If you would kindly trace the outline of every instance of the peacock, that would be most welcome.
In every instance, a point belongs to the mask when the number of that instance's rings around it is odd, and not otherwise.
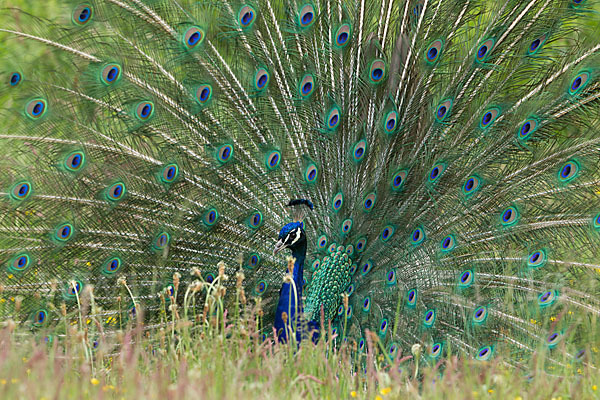
[[[93,287],[92,317],[103,332],[113,332],[141,317],[149,330],[166,322],[160,316],[164,301],[181,302],[181,296],[157,296],[195,278],[233,288],[237,273],[246,294],[262,305],[265,336],[271,340],[303,342],[325,336],[355,343],[356,352],[368,352],[367,342],[376,338],[391,358],[420,344],[424,356],[433,361],[454,353],[486,362],[502,351],[515,366],[525,363],[541,349],[555,362],[585,361],[592,353],[600,312],[600,49],[598,15],[592,0],[79,0],[66,2],[61,17],[52,21],[8,9],[0,34],[15,49],[30,43],[44,48],[42,54],[21,51],[2,60],[0,194],[0,316],[32,330],[60,337]]]

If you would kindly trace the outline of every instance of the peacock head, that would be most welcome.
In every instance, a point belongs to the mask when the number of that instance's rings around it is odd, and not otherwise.
[[[304,230],[304,226],[303,222],[292,222],[285,225],[281,230],[279,234],[278,241],[275,246],[273,253],[274,255],[278,253],[282,250],[288,248],[292,250],[292,252],[297,249],[306,248],[306,236]]]

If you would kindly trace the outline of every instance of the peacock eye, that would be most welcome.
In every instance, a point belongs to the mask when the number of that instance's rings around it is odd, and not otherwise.
[[[125,196],[126,192],[126,188],[124,184],[125,183],[119,182],[114,184],[108,188],[106,194],[106,198],[111,201],[118,201],[120,200]]]
[[[532,55],[538,52],[546,40],[547,35],[543,35],[533,40],[530,44],[527,51],[528,55]]]
[[[442,345],[441,343],[435,343],[431,348],[430,352],[430,356],[433,358],[436,358],[440,356],[442,351],[443,346]]]
[[[268,71],[264,68],[259,68],[255,75],[254,80],[254,85],[256,90],[261,91],[265,90],[267,88],[270,81],[270,75]]]
[[[474,275],[472,270],[465,270],[460,276],[459,282],[459,286],[463,289],[468,287],[473,283],[474,279]]]
[[[365,198],[363,202],[364,211],[367,212],[371,211],[375,206],[377,198],[376,194],[374,193],[369,193]]]
[[[170,183],[174,182],[177,178],[179,174],[179,169],[178,165],[173,163],[174,164],[169,164],[165,166],[162,170],[162,172],[160,175],[160,180],[164,183]]]
[[[445,119],[449,114],[453,104],[452,99],[447,99],[443,101],[442,101],[438,106],[435,113],[435,117],[438,122],[441,122],[445,120]]]
[[[324,234],[317,239],[317,245],[319,249],[324,249],[328,246],[327,245],[328,240],[326,235]]]
[[[153,248],[156,250],[161,250],[167,247],[170,241],[170,235],[166,232],[160,232],[155,238],[153,244]]]
[[[336,212],[340,210],[343,204],[343,195],[340,191],[340,193],[337,193],[332,200],[332,207],[334,212]]]
[[[146,121],[150,119],[153,115],[154,113],[154,106],[152,102],[148,101],[139,102],[135,109],[135,116],[141,121]]]
[[[281,154],[278,150],[274,150],[267,154],[267,155],[265,159],[265,163],[266,165],[268,170],[272,170],[276,169],[279,165],[281,161]]]
[[[300,82],[299,87],[299,91],[302,98],[306,98],[310,97],[314,90],[315,86],[315,82],[314,78],[312,74],[306,74]]]
[[[569,161],[563,165],[560,169],[558,176],[561,182],[568,182],[575,178],[578,174],[580,169],[579,164],[574,161]]]
[[[480,324],[484,323],[487,318],[488,314],[488,310],[485,306],[481,306],[477,308],[476,308],[473,314],[472,318],[474,323],[476,324]]]
[[[240,10],[238,16],[238,21],[240,25],[243,29],[247,29],[251,27],[255,21],[256,15],[256,11],[252,6],[248,5],[244,5]]]
[[[439,164],[434,165],[430,171],[428,179],[430,183],[434,183],[438,180],[445,170],[445,165],[441,163],[437,163]]]
[[[120,79],[121,75],[121,69],[120,65],[116,64],[107,64],[101,71],[100,75],[102,82],[106,85],[111,85],[115,83]]]
[[[18,72],[13,72],[10,76],[9,81],[9,85],[14,87],[15,86],[19,85],[19,84],[22,80],[22,75]]]
[[[431,43],[427,49],[425,53],[425,57],[428,64],[433,64],[438,60],[443,48],[443,43],[441,39],[438,39]]]
[[[349,24],[345,23],[340,26],[337,31],[335,35],[335,43],[336,47],[341,48],[345,47],[349,42],[349,40],[351,33],[351,27]]]
[[[417,228],[412,232],[411,237],[411,243],[414,245],[418,245],[422,243],[425,239],[425,233],[422,228]]]
[[[365,238],[360,238],[356,243],[356,250],[360,253],[364,251],[366,247],[367,239]]]
[[[77,25],[82,26],[86,24],[92,20],[93,12],[92,7],[88,4],[80,4],[74,8],[72,15],[72,21]]]
[[[217,223],[219,216],[218,210],[214,208],[211,208],[206,211],[203,217],[203,221],[206,226],[211,227]]]
[[[204,41],[205,35],[204,31],[198,27],[194,26],[187,29],[183,35],[182,40],[185,47],[190,50],[194,49]]]
[[[196,88],[195,95],[195,100],[201,105],[205,105],[209,103],[209,102],[212,97],[212,86],[208,84],[202,84]]]
[[[388,134],[392,134],[395,130],[398,117],[398,113],[395,111],[390,111],[386,116],[386,117],[383,122],[384,131]]]
[[[233,157],[234,149],[232,145],[226,144],[217,149],[216,156],[217,154],[217,160],[222,164],[229,162]]]
[[[517,210],[515,207],[511,206],[504,210],[502,213],[501,221],[502,225],[507,226],[513,225],[517,222],[519,215]]]
[[[254,294],[259,296],[265,293],[266,290],[268,286],[267,282],[263,280],[260,280],[255,287],[254,292]]]
[[[340,109],[336,106],[331,109],[328,113],[326,119],[326,124],[327,130],[331,131],[335,131],[338,127],[340,123],[340,119],[341,115]]]
[[[373,264],[371,260],[365,262],[361,268],[361,273],[363,276],[369,273],[371,270],[373,266]]]
[[[10,192],[10,196],[15,200],[21,201],[26,199],[30,196],[31,192],[31,184],[27,181],[23,181],[13,185],[13,186]]]
[[[351,229],[353,224],[353,220],[351,219],[347,219],[342,222],[341,230],[342,234],[347,234],[349,233]]]
[[[436,314],[435,310],[431,309],[431,310],[426,311],[424,319],[424,323],[426,327],[430,327],[434,324],[435,320]]]
[[[395,270],[389,270],[386,277],[387,279],[387,284],[392,285],[396,283],[396,274]]]
[[[365,139],[362,139],[355,144],[353,148],[352,154],[354,162],[359,162],[363,160],[366,153],[367,147],[367,143]]]
[[[299,13],[298,15],[298,19],[299,25],[303,28],[307,28],[311,26],[314,22],[315,20],[315,12],[314,7],[310,4],[306,4],[301,8]]]
[[[372,84],[377,84],[383,81],[386,76],[387,71],[386,68],[386,62],[380,59],[375,59],[371,64],[369,70],[369,78]]]
[[[390,225],[388,225],[384,227],[380,235],[380,239],[384,242],[386,242],[392,237],[395,232],[395,230],[394,226]]]
[[[74,230],[72,225],[68,223],[63,223],[56,228],[54,232],[54,239],[58,240],[60,242],[65,242],[69,240],[72,236]]]
[[[41,98],[37,98],[32,100],[28,102],[25,109],[26,115],[30,118],[34,120],[41,118],[45,114],[47,110],[47,104],[46,100]]]
[[[480,348],[476,354],[476,359],[480,361],[485,361],[489,360],[492,356],[493,352],[491,346],[485,346],[481,348]]]
[[[553,290],[547,290],[549,291],[542,292],[538,297],[538,303],[541,308],[547,307],[551,305],[557,300],[558,296],[558,292],[557,292]]]
[[[442,251],[447,252],[453,249],[456,245],[454,235],[449,235],[442,239],[441,243],[441,247]]]
[[[492,108],[484,112],[483,116],[481,118],[480,122],[480,126],[482,129],[489,128],[493,123],[496,119],[500,113],[500,109],[496,108]]]
[[[493,39],[489,39],[482,43],[477,50],[476,59],[477,62],[484,62],[489,56],[494,48],[495,42]]]
[[[468,177],[464,184],[462,189],[465,196],[469,196],[476,192],[480,187],[481,183],[480,179],[476,176],[471,176],[469,177]]]
[[[258,211],[254,212],[249,218],[249,227],[255,229],[260,227],[262,223],[263,217],[262,218],[262,213]]]
[[[542,267],[546,264],[547,260],[547,256],[545,250],[542,249],[540,250],[535,251],[529,255],[527,263],[528,266],[534,268],[538,268]]]

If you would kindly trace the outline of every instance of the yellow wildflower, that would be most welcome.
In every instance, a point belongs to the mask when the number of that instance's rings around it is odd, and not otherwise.
[[[524,399],[520,396],[516,396],[514,400],[522,400]]]
[[[375,400],[383,400],[381,396],[377,395],[375,398]]]
[[[381,389],[380,393],[384,396],[388,395],[392,390],[390,387],[386,387],[386,388]]]
[[[15,384],[19,382],[19,379],[15,378],[12,378],[11,381],[11,383]]]
[[[357,392],[355,391],[351,391],[350,394],[351,397],[356,398],[357,396]]]
[[[493,389],[489,389],[488,392],[488,393],[493,394],[494,392],[494,390]]]
[[[6,385],[7,381],[6,379],[1,379],[0,382],[0,384],[5,385]]]
[[[593,391],[596,391],[597,389],[597,385],[593,385],[592,388]]]
[[[90,381],[93,386],[94,384],[94,386],[99,384],[100,383],[98,379],[94,378],[93,377]]]

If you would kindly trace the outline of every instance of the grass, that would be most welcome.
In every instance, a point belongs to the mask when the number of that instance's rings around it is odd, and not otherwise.
[[[179,276],[174,276],[173,287],[161,294],[163,323],[156,329],[142,324],[142,311],[122,331],[105,332],[93,312],[93,289],[82,292],[79,317],[69,324],[65,335],[50,337],[44,332],[27,329],[27,325],[5,320],[0,334],[0,398],[7,399],[148,399],[181,398],[220,399],[251,398],[382,399],[583,399],[599,397],[600,373],[590,364],[565,362],[562,367],[544,367],[544,352],[538,353],[527,370],[511,367],[501,354],[488,363],[450,354],[445,360],[432,360],[414,345],[411,354],[399,354],[393,359],[383,352],[376,335],[369,335],[368,351],[362,354],[356,351],[352,343],[341,345],[340,338],[319,341],[316,345],[306,341],[299,347],[262,340],[258,330],[262,314],[260,305],[248,304],[241,282],[244,276],[236,276],[234,308],[224,308],[225,286],[221,285],[227,279],[222,268],[219,277],[211,284],[198,279],[186,287],[180,287]],[[598,349],[592,347],[590,358],[595,358]],[[561,355],[553,352],[553,359]]]

